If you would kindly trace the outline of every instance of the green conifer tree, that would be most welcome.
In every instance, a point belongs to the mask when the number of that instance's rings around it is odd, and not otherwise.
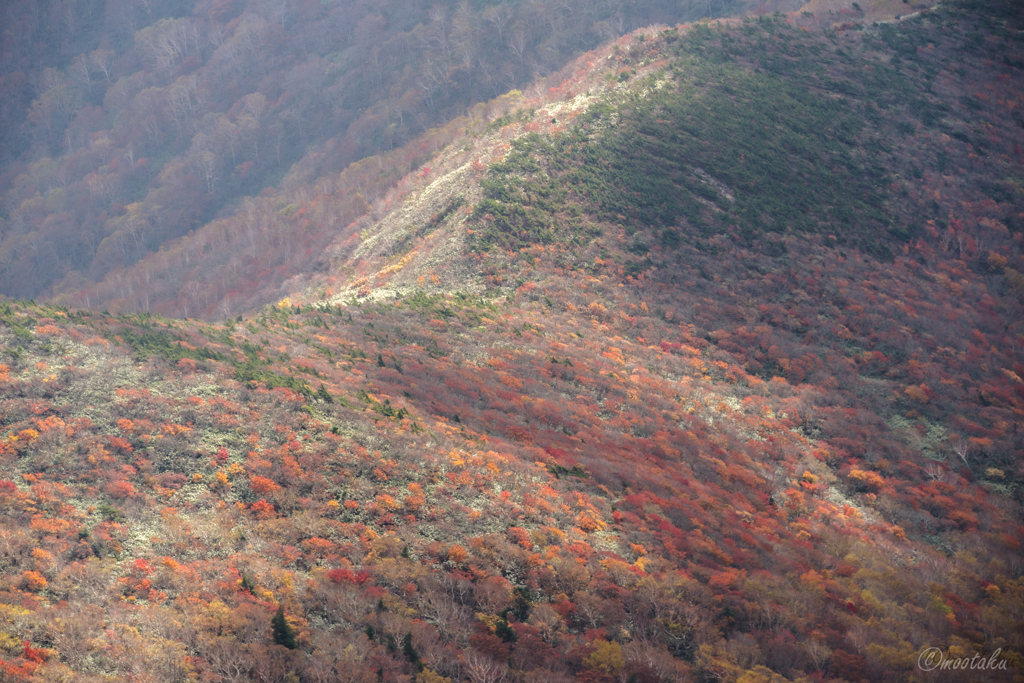
[[[274,642],[289,649],[295,649],[298,647],[295,630],[287,621],[284,612],[283,603],[278,609],[271,621],[273,633]]]

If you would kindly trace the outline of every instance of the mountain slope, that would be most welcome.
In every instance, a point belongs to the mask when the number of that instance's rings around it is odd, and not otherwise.
[[[754,239],[773,235],[819,233],[827,245],[854,246],[887,260],[906,247],[923,248],[939,230],[943,252],[955,237],[959,257],[984,269],[988,249],[1017,254],[1019,187],[1012,181],[1019,158],[1019,127],[1013,115],[1020,79],[1013,44],[994,34],[990,42],[950,35],[929,14],[919,21],[877,25],[869,32],[815,37],[803,26],[822,23],[806,12],[781,24],[745,22],[724,33],[700,29],[681,44],[672,30],[584,56],[563,73],[564,78],[543,97],[505,105],[509,113],[489,126],[487,134],[454,146],[427,169],[403,181],[404,191],[386,198],[423,194],[378,225],[368,215],[341,235],[322,268],[385,267],[418,254],[410,238],[424,233],[416,221],[453,234],[472,229],[471,248],[482,253],[579,238],[591,226],[629,233],[632,252],[640,257],[656,245],[668,254],[681,243],[693,244],[722,233],[752,245]],[[404,276],[382,278],[410,285],[420,272],[403,267]],[[470,223],[447,207],[461,202],[472,215]],[[482,186],[470,181],[497,159]],[[637,67],[646,78],[633,88],[628,80]],[[966,54],[963,62],[950,63],[952,54]],[[969,31],[993,30],[974,23]],[[409,213],[419,200],[421,216]]]
[[[952,680],[1012,680],[1022,672],[1021,426],[1024,404],[1018,163],[1019,36],[1016,6],[961,3],[902,22],[840,33],[805,31],[823,18],[793,15],[644,32],[582,58],[545,94],[519,96],[408,177],[323,253],[318,270],[289,281],[290,295],[252,315],[217,324],[22,303],[1,308],[0,454],[10,478],[1,482],[0,639],[5,677],[24,679],[547,681],[933,681],[918,657],[933,646],[949,657],[983,657],[1005,668],[943,671]],[[328,198],[296,197],[276,213],[295,222],[327,210]]]
[[[398,148],[482,101],[558,69],[572,56],[639,25],[741,11],[745,3],[717,2],[593,4],[573,0],[555,7],[542,3],[422,3],[193,1],[69,3],[56,1],[4,3],[0,23],[8,30],[0,54],[0,88],[5,94],[0,119],[0,294],[25,298],[77,292],[206,224],[244,211],[243,199],[268,191],[275,194],[336,174],[353,162]]]

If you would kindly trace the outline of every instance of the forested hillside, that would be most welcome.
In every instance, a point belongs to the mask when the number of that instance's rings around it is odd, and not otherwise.
[[[641,29],[573,59],[556,74],[483,105],[404,146],[307,183],[301,174],[134,265],[60,301],[0,303],[0,681],[217,681],[554,683],[1020,681],[1024,675],[1024,429],[1024,123],[1024,19],[1018,3],[963,0],[881,24],[874,20],[904,3],[838,6],[816,0],[801,12]],[[162,307],[221,321],[178,320],[140,311]],[[945,662],[976,662],[934,672],[934,648]],[[68,307],[78,296],[111,310]],[[238,315],[274,293],[275,303]]]
[[[561,68],[568,58],[640,25],[672,23],[739,10],[744,4],[727,0],[681,2],[551,3],[251,2],[244,0],[108,0],[5,1],[0,13],[4,33],[0,62],[0,295],[28,298],[77,291],[220,216],[238,213],[242,198],[311,183],[324,176],[333,176],[353,162],[393,149],[465,112],[466,108]],[[340,216],[341,227],[367,208],[357,201]],[[408,164],[388,167],[395,180],[409,170]]]

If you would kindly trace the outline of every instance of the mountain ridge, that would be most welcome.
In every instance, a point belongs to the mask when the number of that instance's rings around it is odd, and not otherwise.
[[[575,51],[588,49],[638,24],[694,18],[705,11],[728,12],[743,6],[732,2],[670,4],[652,2],[601,7],[573,2],[556,7],[530,2],[495,5],[442,5],[292,2],[282,6],[258,2],[166,1],[155,3],[120,0],[107,6],[47,4],[47,12],[28,2],[11,2],[4,6],[4,24],[11,28],[0,55],[5,101],[0,128],[0,195],[0,292],[21,297],[77,292],[204,225],[244,209],[244,201],[280,184],[280,191],[333,176],[353,162],[395,149],[484,100],[560,68]]]

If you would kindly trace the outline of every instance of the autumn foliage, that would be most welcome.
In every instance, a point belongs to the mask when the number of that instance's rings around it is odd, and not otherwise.
[[[920,239],[886,242],[887,257],[809,230],[735,234],[702,202],[686,241],[675,242],[665,225],[588,217],[582,190],[566,206],[544,208],[542,194],[520,198],[535,217],[548,208],[562,227],[586,220],[596,233],[575,243],[548,239],[541,224],[514,250],[460,242],[437,273],[404,273],[416,260],[375,277],[405,257],[396,241],[354,268],[353,295],[339,301],[318,286],[246,316],[216,323],[95,312],[27,302],[0,304],[0,678],[14,680],[558,681],[918,681],[917,657],[927,646],[986,658],[999,648],[1012,673],[973,671],[959,680],[1012,680],[1024,653],[1019,489],[1024,483],[1019,427],[1024,409],[1024,321],[1011,270],[1022,271],[1019,207],[977,179],[1014,146],[973,131],[932,150],[917,184],[902,175],[892,192],[958,211],[922,225]],[[752,73],[777,69],[799,49],[830,58],[879,53],[921,78],[945,39],[1004,46],[1011,62],[1024,59],[979,13],[935,11],[936,23],[804,37],[814,17],[773,17],[622,41],[608,56],[650,66],[686,38],[726,62],[752,44],[768,56]],[[439,201],[408,246],[422,250],[474,222],[472,206]],[[952,99],[944,116],[991,115],[995,131],[1008,95],[976,77],[976,100]],[[973,74],[1018,74],[1019,67],[972,52],[958,63]],[[951,167],[982,169],[962,182],[939,170],[939,150]],[[479,273],[476,289],[444,287],[463,273]],[[639,77],[618,70],[603,86],[613,90]],[[963,82],[939,69],[935,92]],[[914,126],[907,141],[948,134]],[[213,3],[211,11],[232,22],[232,3]],[[384,294],[384,284],[424,282]]]

